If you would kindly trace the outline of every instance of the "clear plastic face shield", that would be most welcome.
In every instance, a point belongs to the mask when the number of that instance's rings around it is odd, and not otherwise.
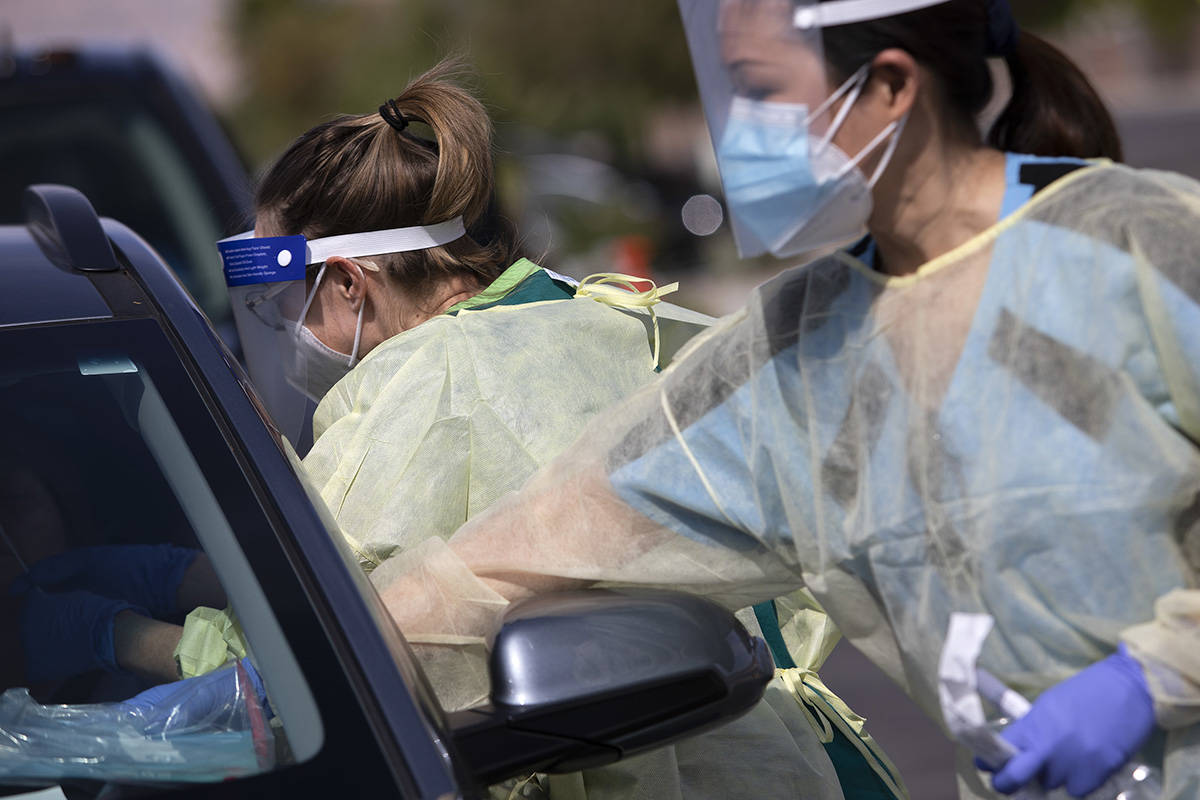
[[[727,207],[740,255],[750,257],[769,252],[782,257],[849,242],[863,234],[871,206],[870,190],[891,158],[903,127],[902,120],[887,126],[858,153],[843,153],[833,142],[869,77],[866,63],[847,79],[833,85],[824,60],[822,29],[890,16],[945,2],[936,0],[678,0],[702,102],[721,174]],[[863,174],[859,165],[875,151],[883,153],[869,177]]]
[[[352,353],[341,353],[322,343],[305,324],[321,284],[328,279],[324,262],[335,255],[353,260],[363,270],[378,269],[368,257],[441,246],[466,235],[461,216],[435,225],[382,230],[306,240],[303,236],[255,237],[253,230],[218,242],[235,321],[250,378],[279,431],[303,452],[303,438],[317,401],[360,359],[359,342],[366,299],[360,306]]]

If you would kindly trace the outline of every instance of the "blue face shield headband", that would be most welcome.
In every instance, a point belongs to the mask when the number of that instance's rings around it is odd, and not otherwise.
[[[466,235],[462,216],[444,222],[428,226],[416,226],[340,235],[308,240],[303,236],[256,237],[252,230],[216,242],[222,259],[227,286],[232,287],[253,284],[276,283],[303,280],[307,265],[320,264],[332,256],[353,258],[424,249],[444,245]]]
[[[286,397],[284,382],[316,402],[358,362],[365,301],[359,306],[353,348],[348,355],[325,345],[305,324],[305,318],[320,286],[327,259],[338,256],[349,259],[360,269],[379,270],[367,257],[432,248],[453,242],[467,233],[461,216],[438,224],[355,233],[308,240],[302,236],[254,237],[253,230],[218,242],[235,319],[252,378],[266,396]],[[305,291],[306,271],[320,264],[311,288]],[[286,403],[281,400],[272,411],[278,417],[296,416],[276,409]]]

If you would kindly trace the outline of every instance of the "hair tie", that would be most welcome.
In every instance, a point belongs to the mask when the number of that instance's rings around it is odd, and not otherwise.
[[[1006,57],[1015,53],[1019,34],[1019,29],[1011,10],[1009,0],[987,0],[988,22],[986,36],[986,55],[991,56]]]
[[[408,125],[409,121],[402,113],[394,99],[389,99],[384,104],[379,107],[378,111],[383,120],[398,132],[404,131]]]

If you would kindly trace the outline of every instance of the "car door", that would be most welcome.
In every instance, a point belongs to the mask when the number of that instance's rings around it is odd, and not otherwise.
[[[244,757],[225,770],[217,760],[199,777],[187,762],[212,758],[201,741],[178,747],[180,762],[146,766],[128,747],[82,742],[75,732],[103,740],[79,718],[65,719],[44,738],[50,746],[31,749],[20,725],[30,723],[29,703],[94,704],[126,699],[149,684],[131,675],[92,671],[50,684],[34,682],[28,704],[0,708],[0,782],[33,778],[59,786],[68,797],[106,797],[148,780],[188,794],[269,795],[333,791],[426,798],[458,793],[436,714],[396,632],[372,605],[373,592],[357,583],[352,566],[308,500],[281,444],[258,417],[210,331],[180,330],[150,317],[0,328],[2,352],[0,406],[10,427],[0,446],[0,470],[10,491],[0,496],[0,521],[12,546],[0,561],[0,579],[9,582],[36,560],[81,547],[125,547],[168,544],[203,551],[210,560],[264,682],[275,717],[269,728],[272,751],[248,766]],[[8,700],[30,684],[19,647],[10,647],[0,660]],[[21,597],[8,597],[0,612],[12,642],[21,642]],[[209,343],[198,360],[182,343],[197,332]],[[162,621],[181,624],[190,608]],[[25,717],[2,716],[25,708]]]

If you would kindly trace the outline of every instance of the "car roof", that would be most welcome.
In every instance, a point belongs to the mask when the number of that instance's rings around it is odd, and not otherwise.
[[[0,63],[0,90],[35,84],[41,87],[54,83],[76,84],[83,80],[91,81],[116,80],[122,83],[153,78],[167,69],[161,60],[148,48],[111,45],[107,46],[88,45],[30,50],[19,50],[3,54],[4,61]]]
[[[85,273],[66,269],[54,264],[26,226],[0,226],[0,326],[44,323],[57,321],[102,319],[112,317],[114,312]]]
[[[109,229],[125,227],[112,220],[98,217],[87,198],[71,187],[49,184],[30,186],[24,194],[25,225],[0,225],[0,327],[133,317],[160,317],[163,297],[152,303],[145,282],[149,277],[134,270],[129,260],[141,253],[124,254],[110,237]],[[153,281],[167,288],[166,294],[194,308],[195,303],[161,260],[154,257],[140,260],[165,274],[166,281]],[[147,244],[131,232],[127,242],[151,252]]]

